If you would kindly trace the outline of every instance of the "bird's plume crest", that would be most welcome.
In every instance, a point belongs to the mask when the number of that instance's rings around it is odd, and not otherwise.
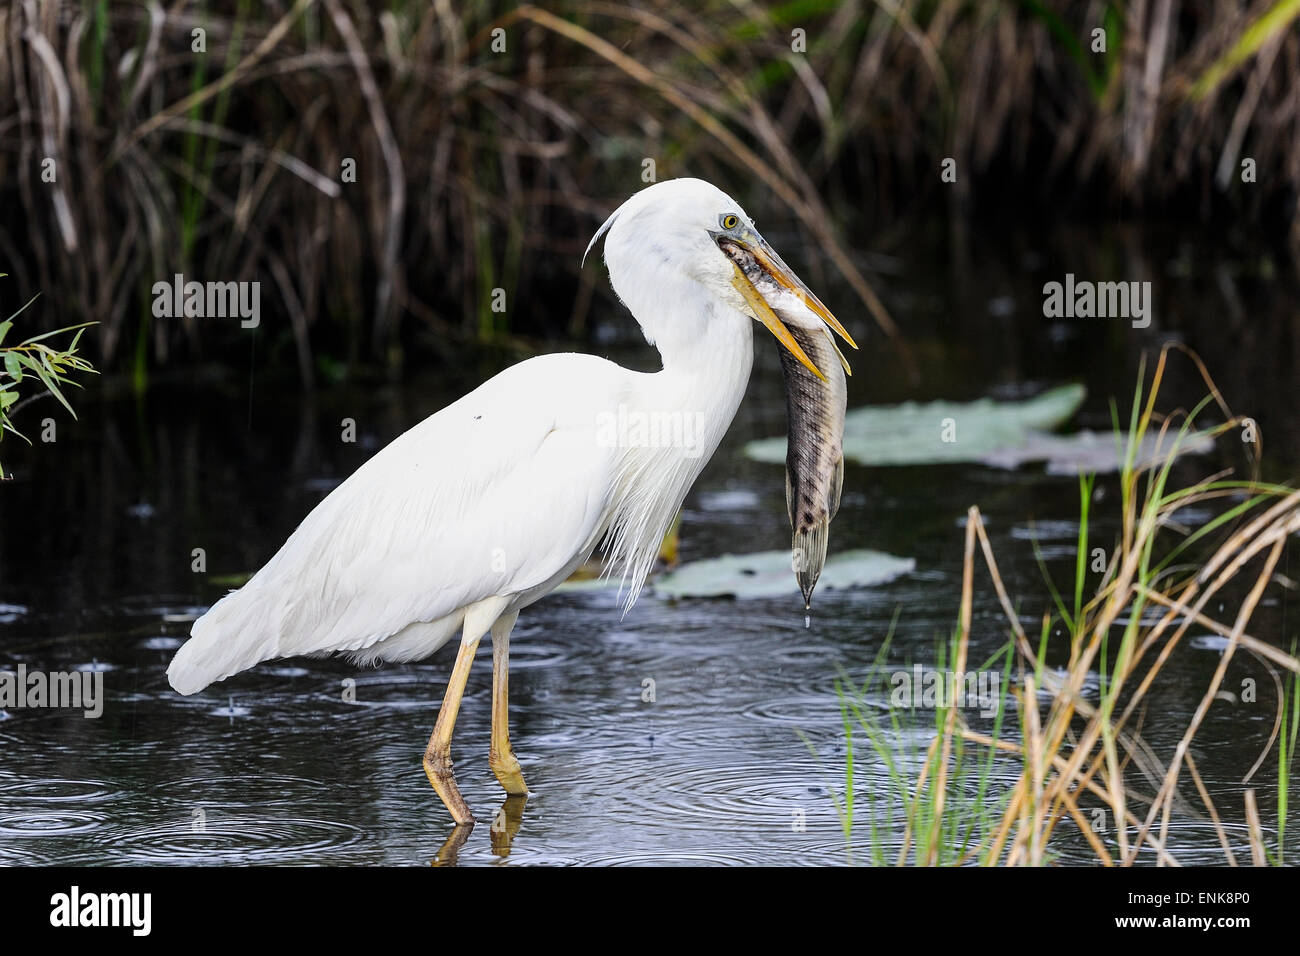
[[[622,210],[621,205],[604,222],[593,236],[584,252],[582,260],[581,266],[585,266],[585,260],[598,240],[608,231]]]

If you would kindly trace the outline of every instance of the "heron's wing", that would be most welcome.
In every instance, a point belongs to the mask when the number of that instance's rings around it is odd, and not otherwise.
[[[468,395],[410,429],[355,472],[312,511],[274,557],[243,588],[224,597],[193,626],[192,637],[168,670],[174,686],[185,694],[268,658],[368,648],[413,623],[433,621],[493,595],[514,595],[545,584],[591,550],[606,521],[615,467],[614,451],[596,440],[593,424],[597,409],[616,405],[622,379],[619,367],[592,356],[569,354],[540,357],[509,368]]]

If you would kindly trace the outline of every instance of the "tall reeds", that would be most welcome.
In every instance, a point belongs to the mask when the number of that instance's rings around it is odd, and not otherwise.
[[[1006,732],[1001,709],[991,730],[972,728],[953,699],[936,709],[935,729],[923,754],[918,754],[897,713],[886,727],[867,704],[883,662],[863,686],[844,691],[847,706],[889,771],[894,791],[872,799],[900,810],[905,829],[901,851],[886,860],[878,824],[871,845],[874,859],[891,862],[1039,865],[1052,861],[1062,833],[1085,842],[1102,865],[1179,864],[1178,825],[1192,819],[1209,821],[1227,863],[1283,863],[1290,783],[1297,739],[1300,658],[1249,629],[1264,594],[1290,585],[1275,575],[1286,544],[1300,528],[1300,491],[1222,472],[1176,488],[1169,479],[1179,446],[1195,434],[1238,435],[1244,423],[1228,414],[1211,382],[1208,398],[1191,411],[1161,417],[1155,405],[1169,354],[1162,351],[1149,383],[1140,380],[1121,447],[1119,534],[1099,585],[1088,577],[1092,480],[1080,479],[1079,561],[1070,595],[1050,587],[1056,612],[1044,615],[1040,633],[1032,640],[1001,574],[978,508],[972,506],[967,517],[958,627],[941,668],[962,686],[971,643],[972,609],[980,567],[1004,614],[1009,637],[1005,665],[1016,679],[1002,691],[1019,716],[1017,732]],[[1260,683],[1258,703],[1274,714],[1267,743],[1237,790],[1237,805],[1227,809],[1214,799],[1192,753],[1209,710],[1226,692],[1228,670],[1237,656],[1247,656],[1272,679]],[[1170,679],[1170,658],[1187,650],[1186,637],[1191,629],[1223,638],[1219,661],[1171,748],[1157,749],[1143,733],[1144,725],[1183,718],[1180,714],[1147,714],[1153,688]],[[1268,788],[1276,797],[1275,838],[1265,841],[1255,789]],[[1157,434],[1163,454],[1146,466],[1135,455],[1146,434]],[[1225,413],[1214,427],[1196,424],[1212,401]],[[1226,815],[1245,821],[1245,837],[1230,838]],[[1049,654],[1065,663],[1048,667]],[[1202,515],[1183,522],[1182,513]]]
[[[1150,209],[1177,198],[1207,206],[1215,194],[1241,218],[1297,223],[1300,44],[1293,1],[1185,6],[1162,0],[1129,4],[946,0],[809,0],[795,4],[650,1],[630,6],[583,0],[510,8],[488,2],[367,4],[352,0],[145,2],[17,0],[0,11],[0,259],[24,296],[45,289],[50,323],[101,322],[91,346],[109,370],[208,358],[240,343],[236,329],[189,319],[155,321],[150,311],[150,285],[179,273],[202,280],[261,280],[271,323],[262,355],[291,361],[310,380],[322,351],[334,361],[400,364],[404,344],[445,350],[449,340],[583,333],[595,278],[577,270],[582,242],[614,202],[653,179],[688,174],[714,179],[773,222],[774,207],[808,239],[806,257],[840,272],[862,304],[862,319],[887,331],[906,361],[906,348],[847,234],[905,217],[929,201],[963,209],[981,185],[1008,174],[1046,196],[1089,188]],[[945,158],[955,160],[956,182],[940,179]],[[1254,182],[1242,183],[1243,159],[1252,161]]]

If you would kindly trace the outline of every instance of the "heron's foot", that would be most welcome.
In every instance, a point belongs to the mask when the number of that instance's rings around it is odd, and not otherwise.
[[[454,776],[450,756],[426,752],[423,761],[425,772],[432,786],[458,825],[473,824],[476,820],[459,791]]]
[[[503,753],[494,749],[489,751],[489,765],[501,785],[510,796],[526,796],[529,792],[523,778],[520,764],[512,750],[507,750]]]

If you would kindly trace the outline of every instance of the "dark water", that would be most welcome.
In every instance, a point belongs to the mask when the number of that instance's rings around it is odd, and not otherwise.
[[[30,452],[9,440],[2,447],[13,480],[0,485],[0,669],[101,670],[107,699],[102,718],[37,709],[0,712],[0,863],[563,863],[861,863],[869,837],[864,793],[888,794],[887,770],[860,735],[856,745],[857,826],[847,842],[833,800],[844,791],[845,739],[835,679],[864,680],[896,616],[889,666],[929,661],[956,621],[964,515],[971,503],[983,509],[1006,581],[1032,631],[1050,603],[1030,542],[1037,535],[1056,581],[1070,581],[1078,502],[1075,479],[970,466],[869,469],[849,464],[831,551],[865,546],[916,558],[916,572],[872,590],[819,593],[807,628],[794,584],[781,600],[666,600],[647,593],[625,618],[611,593],[557,593],[525,611],[512,639],[512,737],[533,795],[522,809],[506,804],[487,766],[490,649],[482,647],[453,744],[460,787],[482,822],[459,846],[419,764],[455,648],[444,648],[432,661],[359,672],[339,661],[293,660],[269,663],[187,700],[170,691],[163,670],[193,621],[239,576],[260,567],[317,500],[394,436],[496,369],[490,358],[449,378],[423,374],[403,388],[341,389],[311,399],[242,370],[219,380],[160,385],[141,400],[107,390],[79,396],[80,421],[59,417],[58,440]],[[864,334],[850,385],[850,405],[918,398],[1018,397],[1072,379],[1090,386],[1082,424],[1109,428],[1108,398],[1128,402],[1140,353],[1174,337],[1202,349],[1234,410],[1257,416],[1266,434],[1266,472],[1278,479],[1294,472],[1295,293],[1255,249],[1213,256],[1176,238],[1093,231],[1079,244],[1060,236],[1043,245],[976,234],[955,258],[943,233],[915,238],[916,260],[880,258],[881,286],[915,347],[921,379],[910,379],[880,334]],[[744,460],[740,444],[785,430],[777,354],[759,333],[760,361],[737,423],[688,500],[682,530],[683,559],[787,546],[782,469]],[[1257,662],[1237,656],[1226,686],[1257,679],[1261,704],[1216,703],[1192,750],[1242,859],[1247,859],[1241,782],[1267,741],[1273,718],[1271,678]],[[1158,318],[1147,331],[1103,320],[1051,323],[1041,317],[1041,283],[1069,269],[1096,279],[1147,274],[1157,283]],[[1143,736],[1166,759],[1219,661],[1219,642],[1194,632],[1153,691]],[[1168,845],[1182,863],[1222,862],[1216,838],[1189,786]],[[972,659],[991,655],[1007,636],[990,588],[977,591]],[[1251,632],[1285,646],[1296,635],[1285,592],[1270,591]],[[1276,840],[1276,762],[1272,757],[1254,778],[1269,842]],[[1180,466],[1183,479],[1242,462],[1230,449]],[[1093,860],[1083,838],[1064,832],[1053,848],[1065,862]],[[1169,406],[1201,394],[1185,362],[1172,379]],[[646,366],[650,355],[615,336],[604,352]],[[1099,517],[1097,540],[1114,539],[1114,512]],[[340,442],[342,418],[357,420],[358,443]],[[1115,480],[1103,476],[1101,509],[1115,502]],[[880,839],[896,850],[903,833],[897,820]],[[205,549],[207,574],[191,571],[193,548]],[[605,305],[616,334],[631,322]],[[915,747],[929,742],[923,725],[910,731]],[[1285,840],[1292,857],[1300,848],[1295,825]],[[885,715],[889,700],[878,694],[867,704]],[[347,678],[355,679],[355,703],[342,699]],[[856,332],[867,321],[839,310]],[[832,286],[827,301],[851,301]]]

